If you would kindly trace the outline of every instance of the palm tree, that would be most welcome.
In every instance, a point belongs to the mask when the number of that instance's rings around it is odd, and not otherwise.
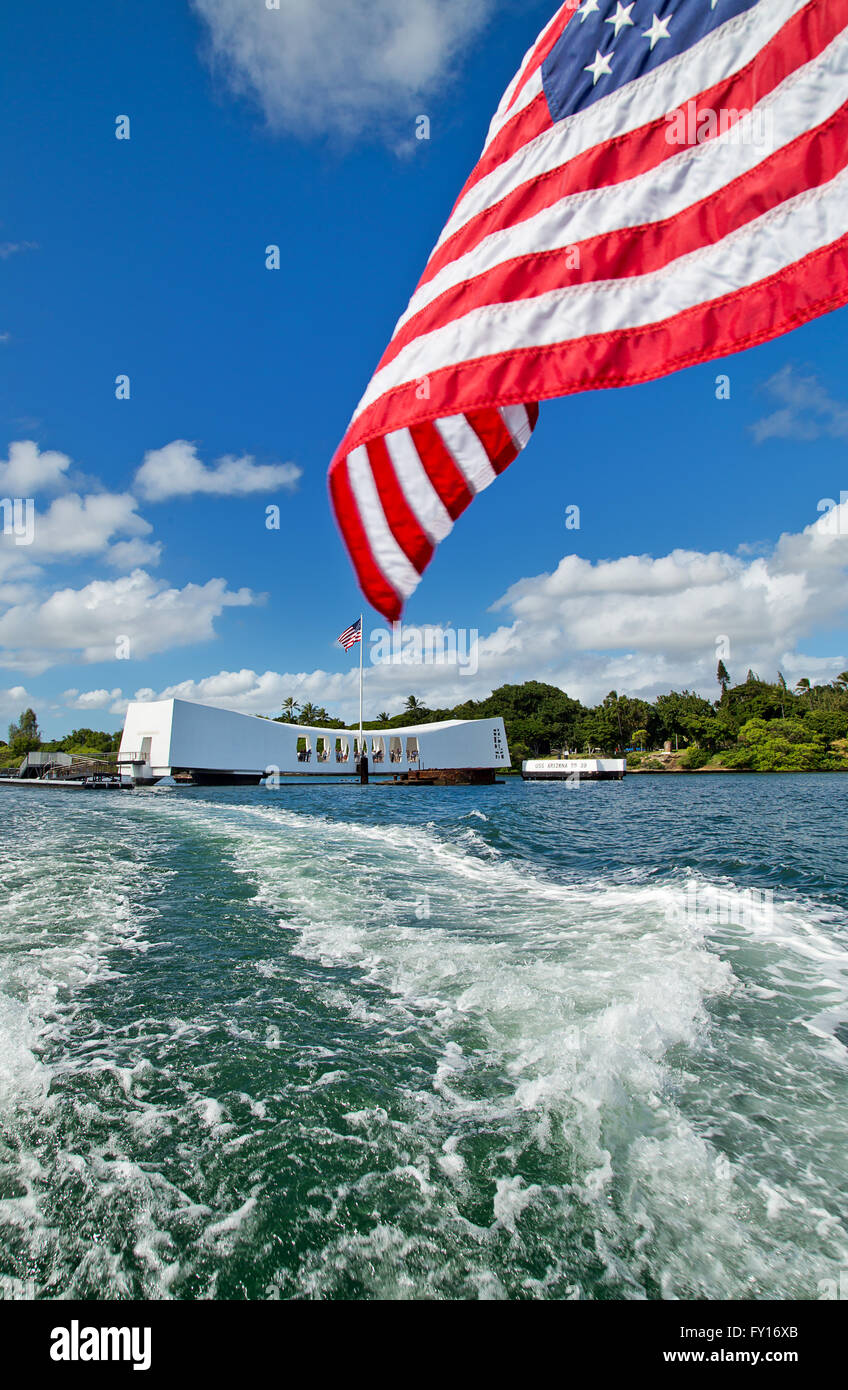
[[[412,714],[418,712],[424,708],[413,694],[406,698],[405,712]]]
[[[848,671],[845,671],[836,677],[833,683],[839,690],[848,691]]]
[[[796,685],[795,690],[797,695],[809,694],[811,691],[811,684],[809,678],[804,677],[799,680]]]
[[[296,722],[297,713],[299,706],[293,697],[287,697],[282,703],[281,713],[285,720],[285,722],[292,723]]]
[[[303,725],[310,726],[314,726],[317,722],[320,712],[312,702],[307,702],[301,707],[299,717],[297,722]]]
[[[378,714],[377,718],[381,724],[387,724],[392,716],[387,712],[383,711]]]

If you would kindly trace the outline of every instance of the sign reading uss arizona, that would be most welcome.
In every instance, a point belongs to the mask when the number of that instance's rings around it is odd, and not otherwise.
[[[626,773],[626,758],[606,758],[570,759],[546,759],[530,760],[522,762],[522,777],[526,780],[556,780],[576,783],[582,781],[622,780]]]

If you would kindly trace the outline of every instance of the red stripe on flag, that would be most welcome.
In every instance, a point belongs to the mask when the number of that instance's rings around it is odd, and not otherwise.
[[[329,474],[329,489],[333,510],[344,541],[353,562],[360,586],[370,604],[391,621],[400,619],[404,602],[388,581],[375,560],[363,526],[349,480],[346,454],[336,457]]]
[[[811,188],[830,181],[848,162],[848,102],[822,125],[804,134],[722,188],[663,221],[613,231],[558,249],[517,257],[447,290],[426,306],[399,330],[380,361],[380,369],[393,360],[405,346],[432,330],[480,307],[513,302],[577,284],[624,278],[650,273],[693,251],[716,242],[793,196],[805,184]]]
[[[559,14],[555,16],[537,43],[535,52],[513,93],[507,109],[511,109],[532,76],[543,64],[561,37],[567,25],[579,6],[579,0],[575,4],[567,3],[563,5]]]
[[[429,563],[434,553],[433,543],[423,529],[411,508],[399,483],[384,440],[382,436],[368,441],[367,451],[377,489],[388,524],[398,543],[416,569],[421,573]]]
[[[470,504],[473,496],[462,473],[457,466],[438,431],[431,422],[425,422],[411,427],[410,434],[423,466],[433,486],[452,520],[456,520]]]
[[[467,181],[455,205],[459,205],[466,193],[485,176],[490,173],[519,149],[553,126],[553,121],[544,92],[541,92],[495,136]]]
[[[848,302],[848,234],[750,287],[704,303],[655,324],[582,337],[547,346],[516,349],[429,374],[431,395],[430,408],[435,418],[460,412],[467,414],[497,401],[498,406],[567,395],[578,391],[632,385],[768,341]],[[364,438],[396,429],[409,415],[408,395],[402,388],[372,403],[355,422],[342,447],[346,453]]]
[[[474,411],[466,414],[466,418],[485,449],[494,471],[500,475],[516,458],[519,451],[498,410],[490,408],[480,411]]]

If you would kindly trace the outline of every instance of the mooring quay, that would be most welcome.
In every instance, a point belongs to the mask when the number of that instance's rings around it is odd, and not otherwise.
[[[165,778],[201,785],[256,785],[269,776],[307,775],[313,779],[362,777],[408,784],[483,784],[495,782],[496,773],[510,768],[510,759],[503,719],[457,720],[375,731],[337,730],[284,723],[179,699],[146,703],[136,702],[128,707],[117,766],[137,786],[151,785]]]
[[[52,790],[71,791],[131,790],[133,786],[131,778],[115,774],[114,765],[107,760],[53,752],[32,752],[26,755],[16,773],[0,777],[0,786],[26,790],[47,788]]]

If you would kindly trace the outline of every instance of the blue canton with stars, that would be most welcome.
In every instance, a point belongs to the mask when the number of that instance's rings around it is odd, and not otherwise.
[[[754,7],[760,0],[635,0],[624,4],[619,0],[584,0],[542,66],[542,81],[549,108],[555,121],[574,114],[681,53],[733,17]]]

